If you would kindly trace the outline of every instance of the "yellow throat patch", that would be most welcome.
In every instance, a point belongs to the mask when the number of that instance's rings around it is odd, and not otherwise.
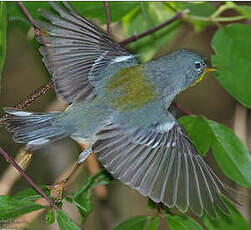
[[[151,101],[157,99],[157,95],[155,87],[149,80],[145,74],[142,65],[138,65],[131,67],[125,68],[121,70],[109,79],[108,84],[107,82],[106,88],[108,94],[115,93],[111,101],[116,108],[121,111],[132,111],[140,108]]]

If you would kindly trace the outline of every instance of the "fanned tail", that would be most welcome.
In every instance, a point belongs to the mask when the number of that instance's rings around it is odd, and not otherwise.
[[[50,143],[63,138],[71,135],[73,133],[69,130],[67,130],[62,126],[56,124],[55,119],[61,112],[45,113],[38,113],[28,112],[20,110],[13,108],[4,108],[5,112],[10,115],[4,119],[4,123],[6,127],[9,131],[13,133],[13,139],[18,143],[22,143],[26,144],[26,150],[34,150],[42,147]]]

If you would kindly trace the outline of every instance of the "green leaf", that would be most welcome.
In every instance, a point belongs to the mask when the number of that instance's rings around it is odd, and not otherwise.
[[[212,46],[215,51],[216,55],[212,57],[213,66],[217,67],[218,71],[215,73],[217,78],[222,86],[235,98],[240,102],[251,109],[251,92],[250,88],[251,82],[251,67],[250,63],[251,57],[251,25],[240,24],[236,23],[223,27],[217,31],[212,41]]]
[[[171,230],[203,230],[203,229],[196,221],[189,217],[181,215],[167,215],[167,221],[169,226]]]
[[[226,201],[225,203],[228,207],[231,213],[231,216],[228,216],[223,213],[217,208],[216,207],[217,214],[217,218],[215,219],[210,218],[209,216],[205,214],[202,216],[202,220],[208,230],[217,230],[221,229],[234,230],[238,229],[243,230],[250,230],[250,227],[247,222],[233,205]]]
[[[75,205],[78,209],[82,217],[82,222],[84,222],[88,214],[92,211],[93,205],[91,197],[91,193],[92,189],[100,185],[104,185],[109,183],[110,182],[112,178],[110,174],[105,170],[100,170],[100,171],[93,175],[89,177],[84,185],[77,191],[72,193],[72,198],[70,197],[66,197],[65,199]]]
[[[243,186],[247,188],[251,188],[251,157],[246,147],[239,139],[232,130],[216,122],[208,120],[201,117],[191,116],[189,117],[184,117],[180,119],[182,124],[187,131],[193,142],[196,143],[196,147],[203,150],[207,149],[211,146],[213,153],[218,165],[226,175],[238,184]],[[200,133],[201,137],[197,134]]]
[[[0,91],[1,89],[1,75],[4,63],[6,52],[6,41],[7,23],[7,13],[6,2],[1,1],[0,4]]]
[[[107,184],[111,181],[112,177],[111,176],[106,170],[101,169],[100,171],[93,175],[89,177],[84,185],[77,191],[72,194],[74,199],[78,199],[77,198],[82,196],[83,194],[88,192],[92,190],[94,188],[102,184],[103,185]]]
[[[85,221],[88,214],[92,211],[93,207],[93,205],[91,197],[91,192],[88,192],[86,196],[82,197],[77,197],[77,198],[72,200],[72,203],[76,205],[82,217],[82,222],[84,222]]]
[[[232,130],[220,124],[213,121],[207,121],[214,135],[214,140],[212,143],[212,147],[213,153],[218,165],[227,176],[237,183],[247,188],[251,188],[251,156],[246,147],[234,133]]]
[[[43,206],[34,202],[29,201],[25,200],[20,200],[13,198],[9,196],[0,196],[0,220],[7,220],[14,219],[24,214],[43,208],[45,208],[45,206]]]
[[[49,224],[53,224],[55,221],[55,215],[53,209],[49,208],[51,209],[48,209],[48,211],[46,215],[46,222]]]
[[[196,117],[196,120],[194,117],[190,116],[184,116],[179,119],[179,121],[183,127],[184,125],[185,130],[189,136],[192,140],[193,143],[201,155],[205,155],[208,151],[210,147],[212,141],[213,135],[212,137],[212,132],[206,120],[202,117]]]
[[[174,13],[170,12],[169,8],[165,6],[162,2],[141,2],[141,4],[126,16],[123,20],[123,26],[126,33],[128,37],[139,34],[148,30],[164,22],[174,15]],[[148,61],[154,57],[158,50],[166,44],[170,43],[170,42],[178,32],[178,26],[181,22],[177,21],[160,30],[145,37],[137,41],[130,44],[129,47],[136,53],[140,54],[139,58],[143,61]]]
[[[61,210],[57,210],[57,221],[59,226],[61,230],[80,230],[80,228],[71,220],[69,216],[62,211]]]
[[[114,228],[114,230],[144,230],[146,224],[150,217],[148,216],[136,216],[138,217],[134,217],[123,222]]]
[[[13,198],[21,200],[26,200],[33,201],[38,199],[42,197],[34,188],[29,188],[27,189],[22,191],[14,195]],[[50,192],[46,185],[42,185],[40,186],[39,186],[41,190],[45,192],[48,197],[50,194]]]
[[[149,230],[158,230],[159,222],[160,218],[159,220],[159,217],[152,217],[149,222],[148,229]]]

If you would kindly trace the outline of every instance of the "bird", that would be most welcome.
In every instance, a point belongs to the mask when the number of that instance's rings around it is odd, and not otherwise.
[[[41,46],[39,50],[43,57],[42,59],[50,74],[57,96],[70,105],[65,110],[46,113],[29,112],[9,107],[3,108],[8,115],[4,120],[5,127],[12,133],[15,142],[25,144],[27,150],[33,151],[65,137],[71,137],[77,142],[89,146],[79,156],[78,162],[82,163],[92,152],[96,155],[99,162],[116,178],[156,203],[161,203],[171,208],[175,207],[182,212],[190,210],[199,217],[205,212],[216,218],[215,206],[219,208],[226,214],[231,214],[221,195],[228,197],[227,186],[220,180],[199,153],[183,128],[169,110],[172,102],[184,90],[196,84],[204,77],[207,72],[215,70],[206,64],[204,58],[192,51],[185,49],[181,49],[154,60],[144,63],[139,62],[136,55],[131,53],[109,37],[106,33],[82,16],[68,3],[58,4],[50,1],[52,10],[41,9],[40,14],[46,19],[34,22],[39,31],[37,39]]]

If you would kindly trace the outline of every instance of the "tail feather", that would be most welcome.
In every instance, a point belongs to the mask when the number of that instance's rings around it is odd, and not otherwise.
[[[42,147],[48,144],[57,140],[71,135],[72,133],[71,131],[67,130],[62,126],[56,124],[55,119],[61,112],[45,113],[36,113],[28,112],[13,108],[4,108],[5,112],[10,115],[4,119],[4,123],[8,131],[13,132],[13,139],[18,143],[22,143],[26,144],[26,150],[34,150]]]

